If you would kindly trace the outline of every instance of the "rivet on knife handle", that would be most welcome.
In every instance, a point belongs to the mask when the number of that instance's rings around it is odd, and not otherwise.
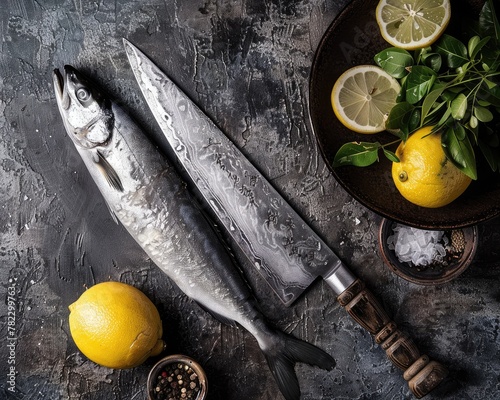
[[[396,366],[405,371],[403,375],[415,397],[420,398],[432,391],[448,374],[447,368],[435,361],[430,361],[428,356],[422,355],[410,337],[405,333],[400,331],[387,314],[373,294],[367,289],[362,281],[358,279],[336,299],[355,321],[374,336],[376,343],[381,345],[390,361]]]

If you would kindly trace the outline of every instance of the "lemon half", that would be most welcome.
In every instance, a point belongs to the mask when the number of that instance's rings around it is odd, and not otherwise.
[[[380,0],[376,10],[376,19],[379,26],[382,37],[389,43],[394,46],[409,50],[412,50],[429,46],[436,41],[446,28],[449,22],[451,14],[450,0]]]
[[[398,95],[401,89],[399,82],[378,66],[370,65],[360,65],[347,70],[338,78],[333,87],[331,94],[331,103],[336,116],[343,125],[356,132],[369,134],[383,131],[385,127],[385,122],[390,111],[395,104]]]

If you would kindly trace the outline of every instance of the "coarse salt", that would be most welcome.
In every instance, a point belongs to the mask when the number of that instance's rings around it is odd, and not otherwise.
[[[443,231],[438,231],[422,230],[395,223],[393,227],[393,234],[387,238],[388,248],[394,251],[400,262],[407,262],[419,267],[428,266],[434,263],[444,263],[447,252],[446,247],[450,241]]]

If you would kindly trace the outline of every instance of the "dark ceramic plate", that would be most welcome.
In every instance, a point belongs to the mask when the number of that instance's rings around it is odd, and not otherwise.
[[[407,201],[399,194],[392,181],[390,162],[382,155],[379,162],[369,167],[362,168],[347,166],[333,169],[330,164],[336,152],[344,143],[352,141],[379,141],[385,144],[395,138],[386,132],[373,135],[358,134],[347,129],[338,121],[333,112],[330,101],[331,90],[337,78],[348,68],[361,64],[374,64],[373,57],[378,51],[390,46],[381,38],[375,16],[376,0],[353,0],[333,22],[323,37],[318,47],[312,66],[310,81],[310,112],[313,129],[321,152],[333,175],[349,194],[369,209],[385,217],[404,224],[424,229],[449,229],[468,226],[484,221],[496,216],[500,213],[500,185],[498,173],[494,173],[486,166],[478,166],[479,179],[471,184],[465,193],[451,204],[437,209],[422,208]],[[460,18],[453,18],[478,12],[479,8],[472,5],[478,1],[454,1],[452,7],[452,18],[447,32],[453,32],[459,29]]]

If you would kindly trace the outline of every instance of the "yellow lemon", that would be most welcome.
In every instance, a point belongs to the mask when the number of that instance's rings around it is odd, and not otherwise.
[[[69,325],[71,334],[79,350],[88,358],[94,362],[106,367],[119,369],[130,368],[140,365],[149,357],[160,354],[164,347],[164,343],[162,339],[162,325],[158,310],[145,294],[133,286],[119,282],[104,282],[95,285],[84,292],[77,301],[70,305]]]
[[[449,22],[451,14],[450,0],[380,0],[376,9],[376,19],[379,26],[382,37],[389,43],[394,46],[409,50],[412,50],[429,46],[436,41],[446,28]]]
[[[401,161],[392,163],[392,178],[401,195],[411,202],[422,207],[435,208],[445,206],[460,196],[469,186],[471,179],[463,173],[446,157],[441,144],[441,133],[430,134],[432,127],[423,127],[410,136],[406,142],[401,142],[395,153]]]
[[[361,65],[350,68],[341,75],[334,84],[331,94],[331,102],[335,114],[342,124],[355,132],[368,134],[380,132],[385,129],[385,122],[390,111],[395,104],[401,88],[399,82],[378,66],[370,65]]]

